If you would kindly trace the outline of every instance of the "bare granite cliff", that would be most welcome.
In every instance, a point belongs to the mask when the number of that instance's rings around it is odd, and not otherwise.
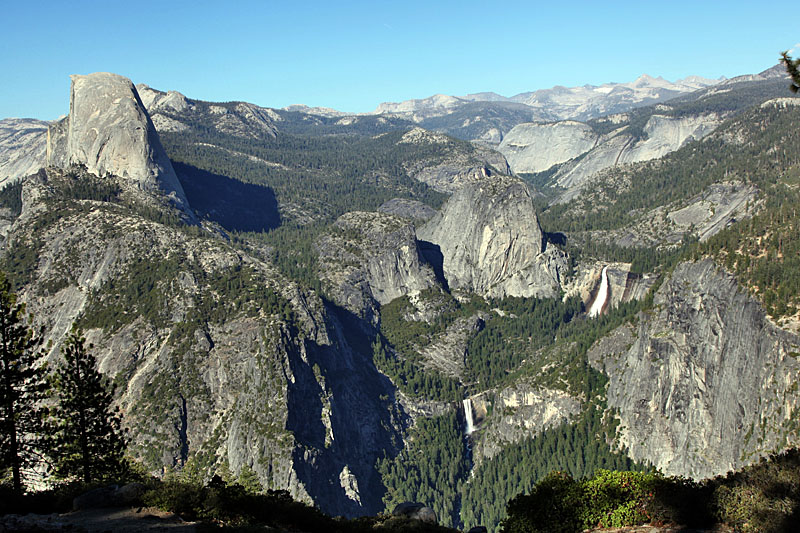
[[[418,230],[419,240],[431,243],[432,254],[438,254],[441,259],[444,276],[450,288],[470,290],[485,296],[552,296],[558,293],[560,282],[566,267],[566,259],[562,252],[553,247],[546,247],[529,190],[520,180],[508,176],[490,173],[482,169],[472,173],[470,181],[452,195],[443,207],[440,213]]]
[[[10,118],[0,120],[0,188],[13,183],[24,177],[34,173],[44,166],[46,151],[46,139],[48,123],[41,120]]]
[[[119,184],[133,194],[164,195],[190,218],[194,217],[171,163],[162,146],[155,128],[131,81],[124,77],[109,73],[95,73],[87,75],[73,75],[70,99],[70,115],[49,128],[47,140],[47,165],[65,168],[72,165],[83,165],[91,173],[101,177],[111,175],[119,178]]]
[[[598,343],[589,353],[590,362],[609,377],[607,392],[608,406],[617,411],[621,424],[617,439],[634,460],[650,462],[665,473],[700,478],[721,474],[753,462],[766,453],[797,443],[800,367],[800,337],[776,327],[766,316],[758,302],[739,287],[735,279],[708,260],[681,263],[655,294],[653,311],[642,313],[637,325],[622,327]]]
[[[438,284],[433,268],[424,262],[419,249],[413,225],[406,219],[388,213],[352,212],[341,216],[327,233],[317,240],[315,247],[318,254],[321,279],[329,284],[337,303],[371,322],[377,321],[377,304],[385,304],[400,296],[430,288]]]
[[[599,140],[599,136],[595,133],[589,125],[574,121],[563,121],[561,122],[540,124],[536,123],[526,123],[517,125],[508,133],[500,144],[498,150],[505,156],[514,172],[533,173],[544,171],[556,164],[563,163],[588,151],[595,147]]]
[[[691,140],[701,139],[716,129],[724,118],[714,112],[676,117],[653,113],[638,133],[630,124],[630,117],[625,114],[608,116],[598,120],[609,132],[600,133],[587,124],[574,121],[565,121],[545,124],[527,123],[516,125],[504,138],[498,149],[507,159],[512,170],[516,173],[534,173],[546,171],[555,165],[560,165],[550,178],[553,184],[567,189],[562,198],[568,201],[597,173],[607,168],[622,164],[656,159],[678,149]]]
[[[563,297],[579,296],[588,310],[598,296],[598,291],[602,281],[602,271],[606,270],[608,287],[607,302],[603,309],[613,308],[623,303],[644,298],[657,279],[657,275],[647,273],[643,274],[632,272],[630,263],[616,262],[598,262],[588,261],[578,265],[574,276],[563,287],[565,292]]]
[[[580,412],[581,400],[563,391],[536,386],[523,380],[497,391],[488,393],[474,402],[477,414],[482,414],[480,407],[485,403],[490,402],[492,406],[492,414],[486,418],[479,433],[475,437],[475,456],[476,462],[491,458],[500,453],[504,447],[527,438],[532,438],[549,428],[569,420]]]

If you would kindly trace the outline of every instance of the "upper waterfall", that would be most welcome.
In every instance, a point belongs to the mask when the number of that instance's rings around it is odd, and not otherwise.
[[[600,315],[604,306],[608,298],[609,287],[607,271],[608,266],[605,266],[602,271],[601,276],[601,284],[597,295],[588,312],[589,317],[596,317]]]

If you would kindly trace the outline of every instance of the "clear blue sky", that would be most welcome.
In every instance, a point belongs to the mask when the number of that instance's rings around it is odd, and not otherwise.
[[[757,72],[776,64],[779,51],[794,48],[800,53],[799,3],[792,1],[595,2],[531,1],[474,2],[470,1],[293,1],[167,2],[166,8],[158,2],[0,0],[0,116],[52,119],[68,112],[69,74],[112,71],[162,90],[177,90],[192,98],[214,101],[244,100],[270,108],[299,103],[358,112],[373,110],[380,102],[422,98],[438,93],[458,95],[491,90],[507,96],[542,88],[631,81],[644,72],[672,80],[690,75],[717,77]]]

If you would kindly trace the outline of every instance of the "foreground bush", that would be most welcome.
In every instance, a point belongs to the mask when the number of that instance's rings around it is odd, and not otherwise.
[[[507,517],[503,522],[503,531],[507,533],[575,533],[595,527],[619,527],[649,524],[675,524],[694,527],[708,527],[714,524],[724,524],[744,533],[777,533],[795,531],[800,521],[800,451],[793,449],[726,476],[698,482],[678,477],[666,477],[658,473],[624,472],[599,470],[591,479],[574,480],[566,473],[554,472],[542,479],[528,495],[520,495],[508,502]]]

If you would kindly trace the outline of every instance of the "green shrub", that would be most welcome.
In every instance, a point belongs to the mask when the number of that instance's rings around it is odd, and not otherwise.
[[[583,503],[583,497],[581,483],[574,480],[569,474],[562,472],[551,472],[537,484],[529,495],[520,495],[512,499],[508,504],[507,512],[509,516],[502,522],[503,532],[508,533],[572,533],[581,531],[581,520],[580,516]]]
[[[649,522],[651,517],[648,508],[654,499],[654,490],[656,482],[660,476],[652,473],[611,471],[607,470],[598,470],[592,478],[582,482],[583,497],[582,504],[583,511],[581,517],[584,527],[618,527],[641,524]]]

